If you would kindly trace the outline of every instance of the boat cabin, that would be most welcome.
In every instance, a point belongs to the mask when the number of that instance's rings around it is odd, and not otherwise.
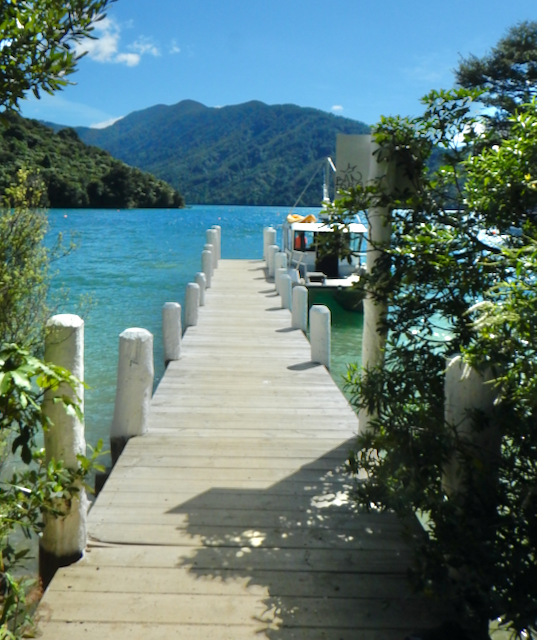
[[[344,232],[350,234],[349,242],[353,254],[350,264],[347,259],[336,256],[326,256],[320,257],[317,250],[320,234],[333,233],[333,228],[325,222],[285,222],[283,226],[283,246],[288,258],[290,267],[298,272],[298,278],[306,284],[316,283],[337,286],[350,286],[354,281],[358,280],[361,269],[365,267],[365,240],[366,228],[362,223],[352,223],[344,227]]]

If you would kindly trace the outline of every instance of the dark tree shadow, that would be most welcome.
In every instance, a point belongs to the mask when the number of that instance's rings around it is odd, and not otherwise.
[[[410,563],[410,552],[401,539],[401,526],[393,514],[367,513],[360,511],[350,496],[354,484],[345,473],[343,464],[354,441],[344,443],[265,489],[214,488],[170,509],[169,513],[184,514],[188,517],[187,534],[202,540],[203,546],[180,564],[198,579],[230,584],[240,578],[248,591],[262,596],[262,608],[251,620],[258,624],[257,637],[273,640],[402,640],[412,629],[438,625],[445,611],[412,594],[406,580],[406,573]],[[423,535],[417,523],[411,535]]]

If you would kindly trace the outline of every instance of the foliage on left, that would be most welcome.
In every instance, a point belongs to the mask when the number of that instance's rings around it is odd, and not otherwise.
[[[42,192],[41,185],[36,179],[30,177],[27,170],[20,168],[13,183],[6,191],[5,206],[0,215],[0,339],[2,343],[16,343],[30,348],[42,345],[44,336],[43,327],[49,313],[47,302],[49,256],[43,242],[47,229],[47,218],[44,210],[39,208]]]
[[[20,566],[27,558],[29,551],[28,546],[13,543],[12,539],[19,531],[29,537],[43,529],[43,515],[48,514],[63,517],[57,504],[67,504],[78,491],[91,467],[99,467],[93,463],[100,451],[100,446],[94,451],[91,459],[80,456],[78,470],[65,469],[61,461],[52,460],[46,465],[43,450],[38,448],[36,440],[41,430],[50,427],[41,410],[41,401],[46,390],[56,389],[63,383],[74,389],[80,383],[67,369],[42,362],[27,351],[13,344],[6,344],[0,351],[0,431],[4,450],[9,446],[12,456],[8,464],[5,460],[0,490],[0,638],[19,638],[31,625],[27,593],[39,594],[35,580],[20,577]],[[77,402],[65,395],[60,400],[68,411],[81,412]]]
[[[29,606],[26,595],[30,585],[21,575],[19,565],[29,553],[28,545],[17,545],[15,531],[21,531],[28,536],[41,530],[45,513],[62,517],[61,505],[67,505],[91,469],[98,449],[90,460],[80,455],[78,469],[66,470],[60,460],[45,463],[43,452],[38,448],[38,437],[49,425],[41,410],[41,401],[46,389],[56,389],[61,383],[76,390],[80,383],[67,370],[42,362],[32,354],[39,352],[38,344],[44,333],[44,321],[48,312],[46,302],[49,256],[42,243],[46,230],[46,217],[36,207],[41,203],[42,191],[40,183],[31,180],[23,169],[5,191],[5,200],[0,213],[0,457],[0,640],[20,638],[25,635],[29,622]],[[69,84],[68,76],[73,72],[80,57],[74,45],[91,36],[95,22],[104,17],[104,11],[116,0],[34,0],[28,1],[0,0],[0,115],[5,123],[8,113],[18,110],[20,101],[31,90],[38,99],[41,91],[53,93]],[[81,413],[77,400],[62,396],[58,400],[68,412]]]
[[[90,37],[96,21],[104,17],[104,11],[116,0],[71,0],[67,2],[59,2],[55,0],[32,0],[32,2],[18,2],[14,0],[0,0],[0,31],[2,35],[2,44],[0,48],[0,104],[7,109],[18,109],[18,104],[28,91],[32,91],[36,97],[40,98],[40,90],[51,94],[69,84],[68,76],[75,71],[77,61],[81,56],[77,54],[74,46],[85,38]]]
[[[21,169],[14,184],[7,190],[5,206],[0,212],[0,639],[20,638],[30,625],[28,593],[39,595],[36,581],[24,577],[24,564],[30,553],[30,544],[24,542],[21,533],[29,537],[42,531],[44,514],[53,514],[61,518],[61,511],[83,484],[85,478],[92,468],[99,468],[94,462],[101,449],[100,443],[90,459],[80,455],[77,470],[66,469],[60,461],[45,462],[44,452],[38,447],[42,432],[51,425],[40,409],[44,392],[63,383],[76,391],[80,383],[69,371],[42,361],[33,354],[39,353],[44,337],[44,323],[50,312],[47,305],[49,253],[43,244],[47,223],[45,212],[37,207],[42,195],[42,185]],[[66,411],[81,414],[77,400],[64,395],[59,398]]]

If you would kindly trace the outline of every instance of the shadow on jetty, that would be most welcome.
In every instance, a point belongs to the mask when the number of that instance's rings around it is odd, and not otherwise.
[[[429,600],[412,595],[405,575],[411,562],[410,553],[401,536],[401,525],[393,514],[362,514],[349,496],[352,484],[341,465],[353,443],[352,439],[265,489],[214,488],[168,511],[188,516],[186,531],[205,545],[179,564],[198,580],[216,582],[235,593],[233,607],[246,608],[249,624],[256,626],[256,637],[277,640],[402,640],[408,633],[418,628],[435,626],[444,620],[446,611]],[[256,467],[256,459],[252,458],[252,468]],[[417,525],[415,535],[421,535]]]

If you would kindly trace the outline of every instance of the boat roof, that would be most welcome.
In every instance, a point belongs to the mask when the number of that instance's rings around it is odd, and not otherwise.
[[[324,232],[332,232],[333,230],[332,226],[322,222],[308,223],[297,222],[293,223],[289,223],[292,230],[295,231]],[[353,233],[366,233],[367,231],[366,227],[360,223],[351,223],[347,225],[340,225],[344,227],[343,231],[348,230]]]

